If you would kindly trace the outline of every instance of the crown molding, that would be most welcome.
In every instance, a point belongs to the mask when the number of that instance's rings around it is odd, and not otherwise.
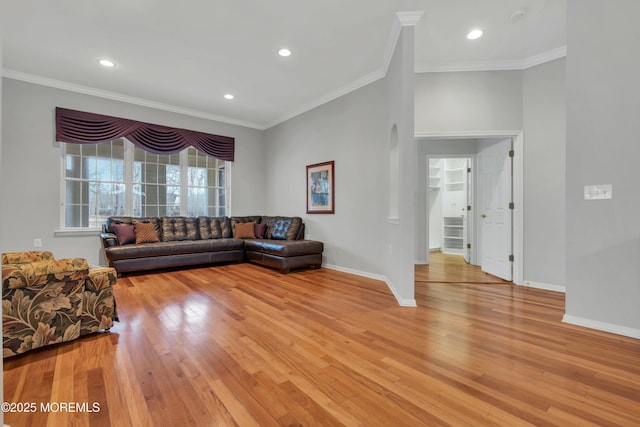
[[[380,68],[322,97],[284,115],[269,123],[264,127],[267,129],[277,125],[296,116],[304,113],[349,93],[385,77],[402,30],[402,26],[415,26],[423,15],[423,11],[412,11],[410,12],[397,12],[398,19],[393,21],[392,26],[383,57],[382,64]]]
[[[273,121],[265,125],[264,129],[268,129],[297,116],[343,96],[358,89],[376,81],[384,77],[387,74],[379,70],[378,70],[366,75],[359,79],[332,92],[285,114]]]
[[[471,61],[440,63],[432,63],[416,64],[415,71],[417,73],[448,72],[487,71],[495,71],[524,70],[557,59],[567,56],[567,47],[563,46],[520,60],[506,60],[484,61]]]
[[[67,82],[4,68],[1,76],[11,79],[55,88],[98,97],[156,109],[185,115],[229,124],[261,130],[266,129],[262,125],[254,123],[181,107],[136,97]]]
[[[396,13],[401,26],[416,26],[422,17],[424,13],[423,11],[400,11]]]
[[[567,56],[567,46],[564,46],[536,55],[530,57],[523,60],[523,69],[529,68]]]

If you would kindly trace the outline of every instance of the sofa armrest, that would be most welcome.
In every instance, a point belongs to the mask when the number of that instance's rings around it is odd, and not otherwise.
[[[105,248],[115,246],[119,246],[119,242],[117,236],[113,233],[101,233],[100,235],[103,248]]]
[[[42,261],[20,264],[10,264],[2,266],[2,284],[3,290],[30,287],[44,286],[50,282],[85,281],[89,271],[89,265],[85,258],[69,258],[65,259]]]

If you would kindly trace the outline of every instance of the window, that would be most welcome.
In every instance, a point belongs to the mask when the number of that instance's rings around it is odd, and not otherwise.
[[[196,216],[200,215],[215,216],[228,215],[227,203],[229,190],[227,175],[229,163],[203,154],[191,147],[177,154],[159,155],[144,151],[123,138],[106,143],[96,144],[79,144],[63,143],[64,180],[62,220],[63,228],[100,228],[108,216],[120,215],[143,216]]]

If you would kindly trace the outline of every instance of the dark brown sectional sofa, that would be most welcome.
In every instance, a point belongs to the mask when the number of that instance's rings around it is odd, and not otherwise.
[[[105,259],[109,266],[114,267],[118,274],[166,268],[217,263],[242,262],[246,261],[277,269],[283,273],[287,273],[294,269],[309,267],[318,268],[322,265],[323,242],[304,239],[304,224],[300,217],[264,216],[222,217],[137,217],[119,216],[108,218],[103,228],[101,239]],[[254,238],[237,238],[235,230],[238,223],[247,226],[249,222],[262,225],[258,227],[265,234]],[[140,239],[138,235],[134,238],[127,235],[132,229],[141,231],[143,227],[148,230],[152,228],[156,235],[149,239]]]

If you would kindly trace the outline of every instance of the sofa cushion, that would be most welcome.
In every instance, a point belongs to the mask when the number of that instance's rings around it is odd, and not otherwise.
[[[232,236],[231,223],[229,217],[209,217],[201,216],[196,219],[199,233],[201,239],[208,239],[231,238]]]
[[[111,261],[123,260],[135,258],[142,258],[160,256],[168,256],[198,253],[243,250],[244,246],[244,241],[239,239],[225,238],[213,239],[173,242],[160,242],[141,245],[116,246],[106,248],[105,251]]]
[[[284,240],[296,240],[302,226],[302,219],[299,217],[288,217],[274,216],[276,217],[264,216],[261,222],[266,224],[265,239]]]
[[[247,222],[245,223],[238,223],[234,225],[235,238],[242,239],[255,239],[255,222]]]
[[[136,238],[136,244],[149,243],[160,242],[156,228],[154,224],[149,222],[136,222],[134,223]]]
[[[113,224],[112,227],[118,239],[118,243],[121,245],[131,244],[136,243],[136,236],[134,226],[130,224]]]
[[[318,241],[306,240],[288,240],[276,241],[263,239],[245,240],[245,250],[286,257],[315,254],[321,254],[323,251],[323,243]]]
[[[162,241],[168,242],[172,241],[193,240],[197,240],[199,237],[197,224],[195,218],[183,217],[178,216],[178,217],[161,217],[162,231]]]

